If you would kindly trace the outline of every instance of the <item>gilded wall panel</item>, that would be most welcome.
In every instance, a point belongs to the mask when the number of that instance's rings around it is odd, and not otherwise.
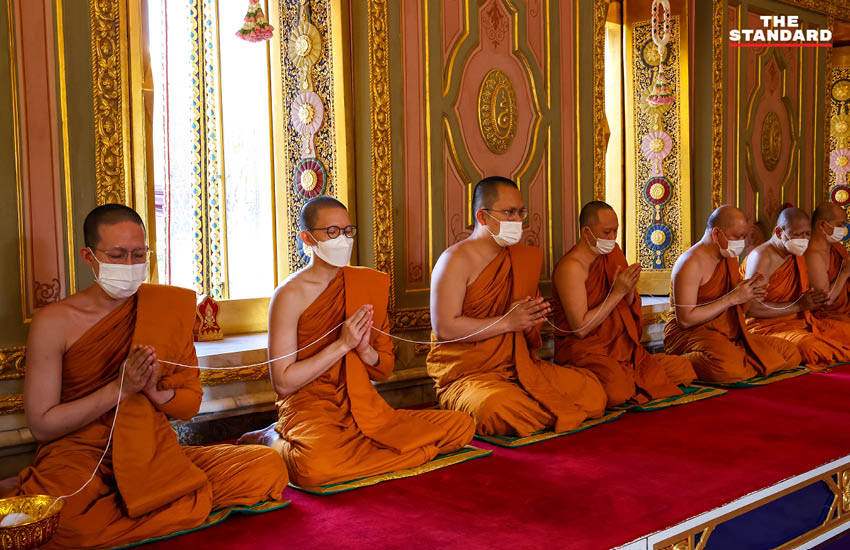
[[[828,165],[825,181],[825,188],[829,199],[846,210],[850,204],[850,146],[850,47],[843,47],[835,50],[832,54],[827,83],[827,133],[826,153]]]
[[[670,270],[680,254],[690,246],[690,159],[688,55],[687,12],[685,3],[665,10],[662,2],[633,2],[625,6],[626,42],[627,46],[626,117],[627,199],[633,213],[632,221],[627,230],[627,250],[630,260],[640,263],[643,269],[640,290],[645,293],[662,294],[668,291]]]
[[[574,45],[575,5],[571,2],[490,0],[483,2],[430,2],[406,0],[387,6],[390,95],[391,126],[386,133],[401,136],[386,157],[374,153],[385,144],[376,111],[375,80],[381,83],[380,60],[374,53],[383,49],[383,20],[375,2],[365,14],[369,32],[372,126],[372,152],[358,150],[358,162],[367,161],[371,167],[373,201],[379,203],[391,196],[393,206],[386,219],[375,210],[375,267],[381,270],[388,260],[381,245],[392,237],[394,295],[396,328],[415,328],[427,320],[428,291],[433,264],[445,248],[469,235],[474,227],[469,203],[474,184],[485,175],[504,175],[517,180],[530,211],[522,241],[544,248],[547,273],[574,235],[572,212],[576,211],[576,126]],[[391,167],[392,189],[381,182]],[[561,25],[569,27],[565,32],[556,32]],[[354,33],[359,32],[355,17]]]

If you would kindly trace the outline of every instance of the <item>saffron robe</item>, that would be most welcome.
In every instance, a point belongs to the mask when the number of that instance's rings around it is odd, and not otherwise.
[[[674,316],[665,327],[665,350],[671,353],[680,354],[690,359],[699,380],[718,383],[734,383],[757,376],[766,376],[774,372],[798,366],[802,360],[796,345],[780,338],[754,334],[746,327],[745,306],[737,305],[728,309],[715,318],[690,328],[681,327]],[[704,304],[720,298],[735,288],[741,278],[736,259],[723,258],[717,265],[710,279],[698,289],[696,304]]]
[[[568,366],[559,366],[537,358],[532,352],[542,344],[538,325],[528,336],[521,331],[510,332],[479,341],[433,345],[427,358],[428,373],[434,379],[439,403],[443,408],[467,412],[475,418],[476,430],[481,435],[518,435],[523,437],[545,428],[552,428],[559,433],[576,428],[587,419],[603,415],[607,400],[604,389],[592,372]],[[500,317],[508,312],[512,303],[527,296],[539,295],[537,286],[542,264],[542,252],[539,248],[522,245],[514,245],[502,250],[466,289],[462,312],[464,316],[475,318]]]
[[[838,362],[850,361],[850,342],[846,339],[850,332],[850,323],[824,318],[816,318],[812,311],[804,311],[775,318],[747,318],[747,324],[751,331],[757,334],[772,335],[797,344],[804,363],[816,366],[829,366]],[[804,292],[809,289],[808,273],[804,258],[799,256],[790,255],[770,277],[767,294],[764,301],[773,303],[794,302]]]
[[[827,308],[813,311],[813,315],[817,318],[828,318],[850,323],[850,282],[849,280],[839,292],[834,303]],[[827,274],[831,290],[840,271],[844,260],[847,256],[847,251],[842,243],[830,243],[829,262]]]
[[[127,397],[119,404],[111,447],[93,479],[80,493],[65,500],[56,534],[45,548],[109,548],[196,527],[216,508],[233,505],[252,505],[264,500],[279,499],[287,481],[285,466],[273,450],[260,446],[217,445],[202,447],[181,447],[167,417],[190,420],[198,411],[202,396],[198,370],[160,364],[159,390],[174,389],[175,395],[169,402],[156,406],[142,392]],[[67,350],[63,357],[61,402],[67,402],[82,398],[118,378],[120,369],[131,348],[137,344],[154,346],[159,359],[197,366],[192,333],[195,316],[195,293],[186,289],[156,285],[142,285],[137,294],[100,320]],[[91,475],[104,450],[115,413],[114,408],[90,424],[56,440],[39,445],[33,465],[19,473],[20,494],[67,495],[77,490]]]
[[[441,454],[463,448],[472,438],[474,430],[472,420],[468,415],[451,411],[421,410],[393,410],[377,392],[370,379],[384,380],[394,371],[393,341],[387,336],[371,330],[371,345],[379,354],[379,363],[375,366],[365,364],[353,349],[320,376],[293,394],[278,399],[279,420],[275,428],[282,438],[281,452],[294,482],[306,486],[322,485],[370,476],[421,465]],[[373,304],[373,326],[388,333],[387,303],[389,292],[389,277],[369,268],[343,267],[323,292],[302,314],[298,323],[298,349],[306,346],[352,315],[364,304]],[[300,352],[296,359],[303,360],[314,355],[338,339],[342,328],[338,328],[317,343]]]
[[[631,401],[644,404],[648,400],[675,396],[683,394],[676,384],[689,384],[697,377],[689,361],[686,357],[660,354],[650,355],[640,343],[642,332],[641,299],[637,294],[630,306],[624,297],[601,324],[583,338],[555,330],[555,363],[572,365],[592,371],[601,382],[607,394],[609,407]],[[616,268],[626,269],[628,264],[620,248],[616,246],[612,252],[598,256],[590,266],[585,284],[588,310],[592,310],[605,300],[614,282]],[[557,289],[553,289],[552,303],[554,323],[558,328],[566,330],[570,329]]]

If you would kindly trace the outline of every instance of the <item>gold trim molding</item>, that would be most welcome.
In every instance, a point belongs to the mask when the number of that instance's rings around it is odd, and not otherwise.
[[[122,74],[121,0],[92,0],[90,6],[91,42],[96,186],[96,197],[98,205],[112,202],[126,204],[127,198],[125,179],[124,136],[125,132],[123,95],[126,83]]]
[[[607,146],[605,116],[604,64],[605,42],[605,23],[607,18],[608,6],[608,0],[595,0],[594,8],[593,37],[593,174],[594,200],[605,201],[605,163]]]
[[[9,394],[11,395],[0,396],[0,415],[18,414],[24,412],[23,394]]]
[[[26,351],[24,346],[19,346],[15,347],[0,348],[0,380],[6,380],[19,379],[24,376],[25,368],[25,355]]]
[[[386,0],[370,0],[368,6],[369,66],[370,86],[370,121],[372,184],[375,269],[390,275],[389,310],[394,310],[394,260],[393,256],[394,236],[392,217],[392,153],[390,112],[388,22]]]
[[[780,2],[823,14],[845,20],[850,22],[850,7],[845,0],[779,0]]]
[[[431,330],[430,308],[420,308],[418,309],[409,309],[394,311],[391,315],[391,327],[393,331],[416,330]]]
[[[725,54],[724,42],[725,0],[713,0],[712,53],[712,70],[713,90],[712,113],[712,149],[711,172],[711,191],[712,209],[719,207],[723,201],[723,174],[724,144],[723,73],[723,65]]]

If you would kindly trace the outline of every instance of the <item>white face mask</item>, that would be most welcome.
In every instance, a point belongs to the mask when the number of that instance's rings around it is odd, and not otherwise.
[[[834,227],[831,235],[826,235],[827,242],[840,242],[846,236],[847,232],[847,227],[844,225],[838,227]]]
[[[500,225],[500,230],[498,234],[493,234],[485,225],[485,227],[494,239],[497,244],[504,247],[510,246],[516,244],[520,241],[522,234],[522,221],[504,221],[498,220]],[[495,219],[497,219],[488,213],[486,213]]]
[[[796,256],[800,256],[804,254],[809,244],[809,240],[804,238],[799,238],[797,239],[790,239],[784,242],[784,246],[788,252]]]
[[[589,245],[592,251],[600,255],[606,255],[613,251],[616,245],[616,240],[603,239],[596,237],[594,233],[590,231],[596,240],[596,245]]]
[[[308,247],[314,254],[329,264],[336,267],[342,267],[348,265],[352,252],[354,241],[353,237],[348,237],[343,234],[339,234],[336,238],[324,241],[320,241],[313,236],[318,245]]]
[[[727,248],[720,248],[720,253],[723,257],[730,258],[736,258],[740,256],[744,251],[746,247],[746,242],[744,239],[738,240],[731,240],[724,234],[727,239]]]
[[[149,261],[147,260],[142,264],[113,264],[100,262],[95,256],[92,250],[92,257],[98,262],[99,268],[99,274],[96,275],[96,281],[105,293],[114,299],[123,299],[131,296],[136,293],[138,289],[146,280],[149,268]]]

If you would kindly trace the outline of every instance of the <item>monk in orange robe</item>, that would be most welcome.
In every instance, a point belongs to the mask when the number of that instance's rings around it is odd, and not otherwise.
[[[850,260],[843,242],[847,234],[846,217],[843,209],[831,202],[824,202],[815,209],[812,218],[812,234],[804,256],[811,286],[827,294],[827,301],[823,308],[812,312],[816,318],[831,318],[846,322],[850,321]]]
[[[109,548],[196,527],[215,509],[231,505],[252,505],[261,501],[279,498],[288,481],[284,464],[276,454],[260,446],[241,448],[231,445],[181,448],[167,418],[191,419],[198,411],[202,397],[198,370],[160,364],[159,359],[196,366],[192,332],[195,315],[195,295],[191,290],[157,285],[141,285],[147,275],[148,252],[142,220],[129,208],[115,204],[98,207],[87,217],[84,227],[87,247],[80,251],[83,260],[93,268],[98,283],[38,312],[30,329],[24,399],[30,429],[39,444],[34,464],[20,473],[18,494],[69,495],[79,490],[94,472],[94,478],[81,491],[65,500],[56,534],[45,548]],[[101,465],[96,469],[115,420],[113,441]]]
[[[705,381],[719,383],[734,383],[758,376],[765,376],[777,371],[798,366],[802,360],[796,345],[780,338],[753,334],[746,326],[745,312],[751,299],[764,299],[768,284],[761,274],[742,281],[738,268],[738,256],[744,251],[750,226],[742,210],[726,205],[715,210],[709,218],[703,238],[678,258],[672,272],[672,299],[675,316],[665,327],[665,351],[682,355],[690,359],[699,379]]]
[[[555,363],[568,364],[591,370],[604,386],[610,407],[628,402],[641,403],[654,399],[677,396],[683,393],[677,384],[688,385],[697,377],[689,360],[685,357],[661,354],[650,355],[640,343],[642,332],[641,299],[636,290],[640,274],[640,264],[629,265],[616,241],[619,225],[617,215],[609,205],[600,201],[591,201],[580,212],[581,236],[576,245],[566,253],[556,265],[553,275],[553,314],[555,329]]]
[[[562,432],[574,429],[585,420],[602,416],[607,401],[604,388],[590,370],[555,365],[537,358],[532,352],[541,346],[540,326],[551,308],[539,295],[538,282],[542,268],[542,252],[539,248],[517,244],[522,234],[522,221],[526,216],[521,195],[515,183],[506,178],[492,177],[477,183],[472,204],[477,226],[470,237],[448,248],[440,257],[432,274],[431,307],[433,339],[462,341],[433,345],[427,358],[428,372],[435,381],[438,400],[443,408],[467,412],[474,417],[477,433],[485,435],[529,435],[547,427]]]
[[[758,272],[768,278],[768,287],[764,300],[752,301],[748,313],[748,326],[754,333],[776,336],[797,344],[804,362],[815,367],[829,366],[838,362],[850,361],[850,343],[845,343],[850,332],[850,323],[814,316],[813,311],[826,306],[829,298],[826,292],[810,287],[806,265],[803,255],[807,247],[811,231],[811,225],[808,215],[802,210],[795,208],[786,208],[779,216],[773,236],[769,240],[753,250],[744,262],[742,268],[749,278]]]
[[[280,451],[287,464],[293,482],[303,486],[325,485],[418,466],[442,454],[460,449],[472,439],[474,427],[469,415],[450,411],[392,409],[376,391],[370,380],[385,380],[394,370],[393,344],[387,335],[371,330],[373,326],[388,334],[387,306],[389,291],[389,276],[366,268],[348,266],[355,231],[345,207],[334,198],[322,196],[307,201],[301,212],[301,239],[313,252],[309,265],[288,278],[274,293],[270,307],[269,354],[275,359],[300,348],[297,356],[273,361],[271,375],[278,399],[279,421],[265,429],[247,434],[239,442],[260,442]]]

